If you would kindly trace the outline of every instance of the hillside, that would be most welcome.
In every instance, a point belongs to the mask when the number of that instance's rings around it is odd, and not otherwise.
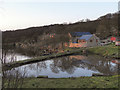
[[[79,21],[75,23],[67,24],[57,24],[45,26],[37,27],[32,27],[24,29],[18,30],[11,31],[13,30],[3,32],[3,43],[7,43],[24,42],[28,42],[32,43],[32,41],[37,42],[41,40],[40,38],[44,37],[44,36],[49,34],[49,35],[54,33],[55,35],[56,33],[56,37],[56,38],[60,38],[61,35],[61,37],[66,36],[67,38],[68,32],[88,32],[96,34],[96,35],[102,39],[107,38],[109,36],[115,35],[118,30],[118,13],[113,13],[115,14],[108,14],[104,16],[102,16],[96,20],[92,21],[88,20],[84,21]],[[59,34],[59,37],[57,37],[58,36]]]

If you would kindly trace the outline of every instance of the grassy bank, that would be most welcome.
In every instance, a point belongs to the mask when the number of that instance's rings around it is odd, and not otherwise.
[[[83,48],[79,48],[81,49],[77,49],[73,50],[74,49],[70,50],[68,51],[70,52],[66,51],[65,51],[61,53],[55,53],[50,55],[42,56],[30,59],[23,60],[12,62],[14,63],[3,64],[3,68],[1,69],[6,70],[7,70],[12,68],[24,65],[37,62],[46,60],[55,58],[65,56],[71,55],[77,53],[82,53]]]
[[[116,75],[117,76],[108,76],[104,77],[106,76],[98,77],[86,77],[70,78],[57,78],[59,79],[51,78],[25,78],[24,81],[22,88],[118,88],[118,84],[119,80],[118,82],[118,77],[120,77],[120,76]],[[6,84],[7,86],[7,83]]]
[[[117,55],[120,53],[118,53],[120,49],[120,46],[115,46],[114,44],[110,44],[110,45],[103,46],[90,48],[87,50],[91,53],[101,55],[105,57],[116,58],[120,58],[120,55]]]

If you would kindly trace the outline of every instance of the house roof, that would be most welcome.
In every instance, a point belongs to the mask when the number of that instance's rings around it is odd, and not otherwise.
[[[78,39],[80,40],[85,39],[83,40],[88,40],[94,35],[84,35],[79,38]]]
[[[83,35],[91,35],[91,33],[89,32],[72,32],[70,33],[72,37],[76,37],[74,36],[79,37]]]

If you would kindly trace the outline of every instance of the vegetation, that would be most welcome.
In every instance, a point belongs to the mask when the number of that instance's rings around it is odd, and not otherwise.
[[[101,55],[107,57],[116,58],[120,58],[119,52],[120,48],[120,46],[114,46],[116,45],[112,43],[112,44],[104,46],[95,47],[91,48],[88,49],[88,51],[92,53]]]
[[[22,88],[119,88],[118,85],[119,81],[118,79],[120,76],[116,75],[117,76],[109,76],[93,77],[83,77],[73,78],[75,77],[69,78],[35,78],[33,77],[29,78],[25,78],[23,83]],[[7,82],[6,83],[7,85]]]
[[[18,42],[27,43],[34,43],[43,41],[43,38],[47,37],[47,35],[49,35],[56,34],[56,38],[55,36],[54,40],[56,39],[58,41],[62,39],[62,41],[65,40],[67,41],[69,39],[67,39],[69,31],[70,32],[88,32],[96,34],[96,35],[102,39],[107,38],[109,36],[116,35],[116,32],[118,32],[118,14],[120,13],[116,13],[112,14],[108,14],[104,16],[102,16],[96,20],[92,21],[88,20],[84,21],[79,21],[75,23],[67,24],[57,24],[45,26],[39,27],[32,27],[24,29],[12,31],[7,31],[3,32],[3,43],[14,43]],[[49,41],[49,38],[48,38],[45,40]],[[50,43],[52,43],[51,41],[53,40],[51,40]]]
[[[8,64],[3,63],[3,71],[15,67],[35,62],[42,61],[44,60],[72,54],[81,52],[84,48],[76,50],[76,48],[64,48],[64,43],[68,43],[69,41],[69,37],[68,33],[71,32],[88,32],[96,34],[100,39],[104,39],[108,37],[113,35],[117,37],[116,32],[118,32],[118,13],[113,13],[115,14],[108,14],[99,18],[96,20],[92,21],[88,20],[84,22],[85,21],[80,21],[75,23],[69,24],[57,24],[40,27],[33,27],[25,29],[12,31],[7,31],[3,32],[3,49],[7,48],[6,47],[5,45],[7,45],[14,48],[14,47],[18,48],[22,50],[26,53],[31,51],[31,54],[34,55],[40,56],[36,58],[19,61],[12,62]],[[30,78],[26,78],[20,77],[18,71],[16,71],[16,77],[11,77],[11,73],[8,77],[4,72],[3,75],[3,80],[4,86],[2,87],[11,88],[16,88],[20,87],[27,88],[118,88],[118,77],[120,77],[120,76],[113,76],[103,77],[89,77],[69,78],[63,78],[59,79],[47,78],[41,78],[45,76],[43,76],[36,78],[32,77]],[[100,47],[88,48],[87,50],[90,52],[104,56],[111,57],[119,57],[120,59],[120,55],[118,55],[118,51],[120,47],[119,47],[112,45],[105,45],[107,46]],[[55,53],[55,49],[61,47],[65,51],[62,53]],[[49,53],[50,55],[42,56],[44,52],[45,50],[45,53]],[[51,54],[48,52],[53,52]],[[40,52],[38,53],[35,52]]]
[[[59,51],[64,50],[69,44],[70,38],[68,33],[73,32],[89,32],[93,34],[96,34],[100,39],[104,39],[110,36],[119,36],[116,34],[118,31],[118,23],[117,21],[118,17],[118,13],[113,13],[115,14],[108,14],[99,18],[96,20],[92,21],[88,20],[84,21],[79,21],[75,23],[65,24],[57,24],[45,26],[39,27],[32,27],[20,30],[11,31],[7,31],[3,32],[3,49],[7,48],[6,47],[6,45],[13,46],[19,50],[21,54],[21,51],[23,54],[28,56],[27,54],[28,52],[30,56],[41,56],[45,54],[54,53],[58,52]]]

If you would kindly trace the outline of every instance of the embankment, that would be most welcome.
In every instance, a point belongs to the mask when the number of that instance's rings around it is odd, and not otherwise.
[[[111,45],[102,46],[90,48],[87,49],[89,53],[100,55],[107,58],[111,58],[120,59],[119,50],[120,52],[120,46],[116,46],[111,44]]]

